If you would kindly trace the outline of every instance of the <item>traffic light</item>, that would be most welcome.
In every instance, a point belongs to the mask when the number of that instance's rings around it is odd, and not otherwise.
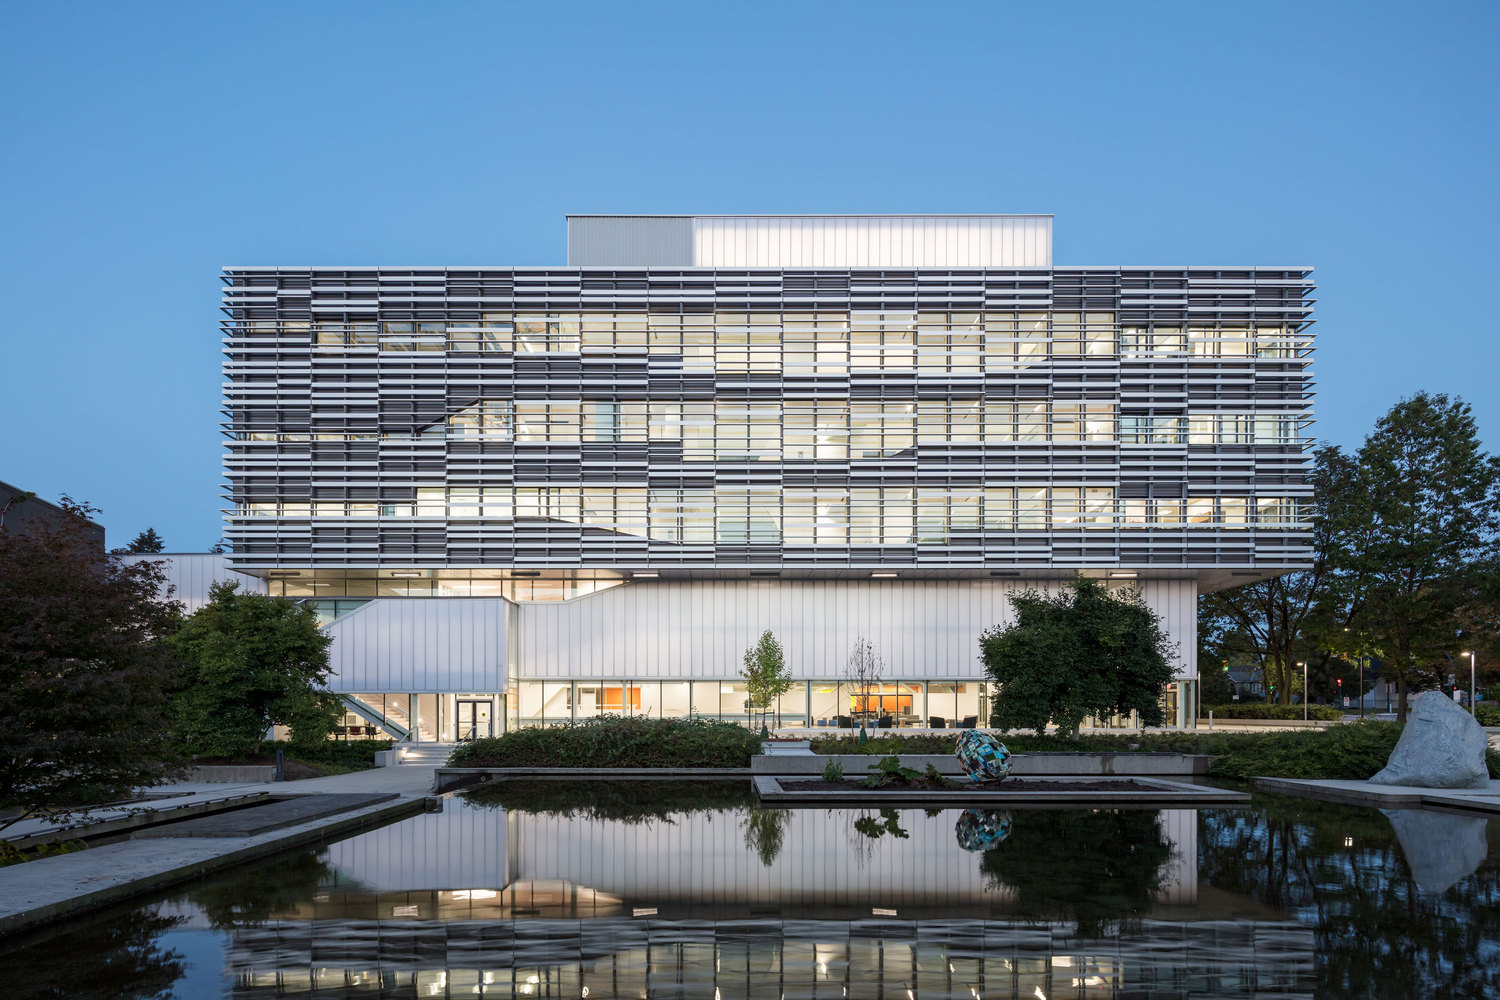
[[[1343,681],[1341,677],[1336,679],[1337,686],[1341,689]]]

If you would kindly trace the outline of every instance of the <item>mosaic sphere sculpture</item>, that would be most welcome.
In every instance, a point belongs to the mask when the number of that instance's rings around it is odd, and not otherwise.
[[[1011,830],[1013,822],[1010,812],[970,809],[960,815],[955,828],[955,836],[960,846],[967,851],[982,851],[994,847],[1007,838]]]
[[[967,730],[958,738],[955,757],[974,781],[1000,780],[1010,776],[1012,754],[1001,742],[991,735],[975,730]]]

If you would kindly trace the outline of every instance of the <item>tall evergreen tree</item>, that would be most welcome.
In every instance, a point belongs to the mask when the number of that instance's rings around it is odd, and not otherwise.
[[[138,534],[124,549],[119,551],[132,554],[147,553],[160,553],[164,551],[164,541],[154,530],[154,528],[149,527],[144,531]]]
[[[1358,453],[1359,502],[1348,504],[1334,527],[1338,583],[1351,605],[1349,629],[1354,642],[1383,660],[1385,676],[1399,685],[1399,718],[1405,720],[1409,688],[1430,686],[1449,671],[1446,654],[1454,656],[1464,648],[1459,636],[1493,574],[1500,531],[1500,460],[1482,450],[1470,408],[1458,398],[1420,393],[1397,403],[1379,422]]]

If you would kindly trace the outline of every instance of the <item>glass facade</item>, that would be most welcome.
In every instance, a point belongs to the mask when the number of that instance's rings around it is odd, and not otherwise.
[[[874,728],[957,728],[976,725],[986,713],[986,681],[886,681],[862,693],[843,680],[798,681],[770,707],[752,704],[742,679],[679,681],[592,679],[568,681],[520,680],[512,687],[514,708],[508,721],[511,726],[558,725],[603,714],[671,718],[691,715],[759,728],[763,723],[772,728],[850,728],[864,724]]]

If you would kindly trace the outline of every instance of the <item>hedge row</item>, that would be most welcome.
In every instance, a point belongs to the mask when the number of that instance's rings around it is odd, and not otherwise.
[[[1082,735],[1078,740],[1013,733],[999,737],[1014,752],[1169,752],[1210,755],[1215,758],[1208,773],[1217,777],[1243,779],[1255,776],[1365,780],[1384,767],[1403,727],[1398,723],[1371,720],[1326,728],[1261,733],[1188,731],[1142,735]],[[816,753],[921,754],[953,753],[958,736],[917,735],[906,737],[892,734],[860,744],[853,737],[819,737],[811,745]],[[1500,777],[1500,754],[1491,749],[1487,755],[1491,777]]]
[[[1233,719],[1297,721],[1304,719],[1304,707],[1300,705],[1290,705],[1255,703],[1233,703],[1218,705],[1207,705],[1200,708],[1199,717],[1206,718],[1211,710],[1215,719]],[[1315,721],[1340,721],[1346,713],[1339,708],[1321,705],[1308,705],[1306,718]]]
[[[663,719],[636,717],[601,717],[561,726],[518,729],[494,738],[479,739],[462,744],[449,756],[450,767],[655,767],[748,768],[751,757],[761,752],[761,737],[740,725],[696,719]]]

